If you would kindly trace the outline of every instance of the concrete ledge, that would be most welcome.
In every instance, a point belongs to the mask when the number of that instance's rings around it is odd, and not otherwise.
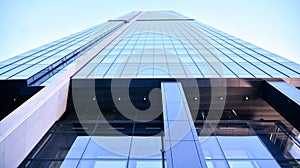
[[[0,136],[1,134],[0,145],[1,154],[0,163],[0,167],[17,167],[24,159],[44,135],[53,124],[54,122],[58,120],[65,111],[69,85],[69,80],[66,80],[60,83],[57,83],[56,87],[52,87],[50,86],[43,89],[23,104],[0,122]]]

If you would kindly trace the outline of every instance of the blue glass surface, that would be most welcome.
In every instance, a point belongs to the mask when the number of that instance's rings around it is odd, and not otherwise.
[[[91,139],[89,136],[78,136],[73,143],[65,158],[66,159],[77,159],[75,158],[80,159],[82,157],[84,150],[85,152],[86,147]]]
[[[224,160],[206,160],[207,167],[210,168],[229,168],[228,165],[228,163]]]
[[[201,167],[201,165],[196,148],[195,143],[194,141],[180,141],[182,142],[178,143],[172,147],[172,158],[174,167]],[[176,143],[175,141],[171,141],[171,143]]]
[[[280,167],[276,161],[274,160],[228,160],[228,162],[230,166],[230,168],[243,168],[241,167],[250,168],[280,168]]]
[[[220,144],[218,142],[217,138],[214,136],[211,136],[207,137],[199,137],[199,141],[203,152],[204,153],[205,159],[209,160],[210,159],[225,159],[225,157],[222,150],[221,149]]]
[[[129,160],[129,163],[128,168],[161,168],[163,167],[162,162],[161,160],[146,160],[140,159],[138,160]]]
[[[226,158],[229,159],[274,159],[266,147],[265,147],[257,136],[218,136],[217,139]]]
[[[117,136],[119,137],[114,136],[108,137],[110,136],[99,136],[95,137],[92,137],[88,144],[87,145],[85,150],[81,158],[90,159],[104,158],[108,159],[108,158],[112,159],[123,158],[127,158],[129,154],[131,138],[130,136]]]
[[[78,166],[78,167],[87,168],[93,168],[97,167],[102,168],[126,168],[127,162],[127,160],[99,160],[95,159],[93,160],[80,160],[80,162]]]

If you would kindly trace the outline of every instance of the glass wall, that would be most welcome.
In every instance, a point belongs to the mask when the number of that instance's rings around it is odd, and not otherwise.
[[[0,62],[0,80],[22,80],[26,80],[29,85],[35,86],[39,86],[39,85],[53,76],[58,72],[64,68],[65,68],[82,54],[85,49],[96,44],[113,31],[125,23],[123,22],[107,22],[88,29],[74,34],[42,46],[19,55],[11,58],[7,60]]]
[[[203,122],[199,121],[196,124],[200,142],[208,167],[231,167],[229,168],[238,167],[288,167],[299,166],[300,162],[300,150],[299,141],[294,135],[290,136],[288,132],[280,122],[264,121],[225,121],[223,120],[218,123],[216,128],[209,137],[200,132],[203,130]],[[214,121],[206,121],[206,126],[213,125],[217,123]]]
[[[203,24],[185,17],[169,12],[147,12],[143,15],[119,36],[114,40],[73,78],[95,78],[99,79],[108,78],[170,78],[174,77],[179,78],[300,78],[300,66],[288,60],[241,40]]]
[[[128,135],[116,133],[109,128],[103,125],[101,121],[95,122],[90,121],[83,126],[78,122],[69,119],[57,122],[30,154],[22,163],[21,167],[89,167],[127,167],[131,168],[140,167],[163,167],[163,163],[168,168],[167,159],[167,154],[169,149],[162,153],[163,149],[169,148],[163,144],[163,134],[158,133],[162,130],[157,130],[157,124],[149,123],[147,129],[141,130],[141,127],[134,128],[134,124],[126,121],[118,121],[114,128],[124,133],[126,129]],[[204,136],[201,134],[203,121],[196,121],[195,125],[197,129],[202,152],[203,153],[208,167],[296,167],[300,165],[299,141],[295,140],[287,131],[283,129],[282,124],[278,122],[264,121],[221,121],[210,136]],[[156,129],[157,134],[152,137],[146,134]],[[141,131],[139,135],[134,135],[134,131]],[[174,144],[174,149],[178,150]],[[165,159],[165,163],[161,162]],[[144,132],[144,137],[141,133]],[[183,142],[187,141],[186,138]]]

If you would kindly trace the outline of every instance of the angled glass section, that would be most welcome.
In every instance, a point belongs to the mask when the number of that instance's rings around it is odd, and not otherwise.
[[[29,86],[39,86],[46,81],[55,75],[59,71],[63,69],[83,54],[85,50],[93,46],[101,41],[112,32],[124,24],[124,22],[108,22],[93,27],[83,31],[74,34],[53,42],[37,48],[27,52],[15,57],[11,58],[0,63],[0,79],[17,80],[26,80]]]
[[[168,20],[185,19],[189,19],[189,18],[178,13],[173,11],[146,11],[142,16],[138,18],[138,21],[145,20]]]

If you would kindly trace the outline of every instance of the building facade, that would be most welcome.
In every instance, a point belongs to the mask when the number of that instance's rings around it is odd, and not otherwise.
[[[135,11],[45,45],[4,61],[0,63],[1,108],[0,137],[0,148],[1,152],[0,167],[126,167],[130,168],[161,167],[173,168],[190,167],[297,167],[300,163],[300,142],[298,137],[300,126],[300,65],[195,20],[172,11]]]

